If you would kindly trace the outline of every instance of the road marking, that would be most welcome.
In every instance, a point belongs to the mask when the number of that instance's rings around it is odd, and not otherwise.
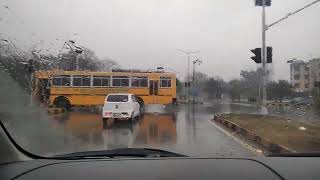
[[[251,152],[255,155],[258,156],[264,156],[262,150],[258,149],[251,145],[247,143],[235,136],[236,132],[231,133],[219,126],[210,120],[207,121],[214,126],[220,131],[226,135],[231,138],[238,143]]]

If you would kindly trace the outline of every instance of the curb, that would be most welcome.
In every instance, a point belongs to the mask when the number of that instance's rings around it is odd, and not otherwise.
[[[47,108],[47,113],[50,115],[62,114],[66,112],[66,109],[64,108]]]
[[[285,146],[275,143],[268,139],[260,136],[251,131],[248,130],[234,123],[224,119],[219,116],[215,115],[213,121],[216,122],[232,131],[240,135],[246,139],[247,140],[251,141],[260,146],[264,148],[270,153],[293,153],[296,152],[292,150]]]

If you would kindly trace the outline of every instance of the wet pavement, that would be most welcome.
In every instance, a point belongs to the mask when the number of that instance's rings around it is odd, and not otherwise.
[[[114,122],[111,127],[104,125],[100,113],[80,111],[75,111],[59,116],[55,117],[56,128],[64,130],[64,141],[66,142],[63,151],[68,152],[109,149],[129,147],[158,148],[184,154],[189,156],[214,157],[243,157],[254,156],[251,152],[228,136],[223,133],[208,121],[213,118],[213,113],[243,112],[241,113],[257,113],[261,110],[257,107],[237,105],[233,105],[229,103],[208,103],[201,105],[180,105],[177,107],[151,106],[147,106],[141,117],[134,122],[123,120],[119,120]]]

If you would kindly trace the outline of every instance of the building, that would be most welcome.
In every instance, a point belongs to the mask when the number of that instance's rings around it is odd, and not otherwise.
[[[320,58],[316,58],[318,59],[313,59],[307,62],[300,60],[291,60],[287,62],[290,63],[290,80],[292,85],[295,92],[302,93],[311,92],[315,86],[316,82],[320,82]]]
[[[309,92],[310,85],[309,82],[310,77],[309,76],[309,63],[307,63],[301,60],[292,60],[287,62],[290,63],[290,80],[292,85],[295,92]]]
[[[309,79],[310,85],[310,90],[313,90],[315,86],[318,83],[316,82],[320,82],[320,58],[315,58],[317,59],[313,59],[309,61],[310,77],[310,81]]]

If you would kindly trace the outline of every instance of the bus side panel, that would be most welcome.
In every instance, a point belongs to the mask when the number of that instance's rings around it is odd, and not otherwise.
[[[147,95],[148,95],[149,90],[145,88],[136,88],[126,89],[122,88],[120,92],[117,90],[121,88],[104,88],[105,89],[99,88],[100,89],[94,88],[76,88],[78,89],[70,88],[52,88],[51,90],[51,94],[50,99],[51,105],[53,105],[55,98],[60,97],[58,96],[63,96],[67,98],[72,106],[89,105],[103,105],[104,103],[105,97],[110,93],[131,93],[141,97]],[[80,94],[82,93],[87,93],[85,94]]]
[[[103,105],[106,96],[104,95],[54,95],[50,96],[50,105],[53,105],[54,102],[57,97],[61,96],[66,97],[69,101],[71,106],[88,106]]]
[[[90,105],[103,105],[106,95],[98,95],[100,96],[94,95],[54,95],[50,96],[50,104],[53,105],[55,99],[60,96],[63,96],[67,98],[72,106],[78,106],[85,105],[83,106]],[[145,105],[146,104],[171,104],[172,102],[172,97],[170,96],[138,96],[141,97],[143,100]]]
[[[87,87],[83,88],[73,87],[51,87],[50,92],[53,95],[106,95],[112,93],[127,93],[129,92],[129,88],[107,87],[103,88],[99,87],[98,88],[94,87]]]
[[[149,93],[149,88],[130,88],[128,91],[128,93],[137,95],[138,96],[147,96]]]
[[[170,96],[138,96],[142,98],[145,104],[165,104],[163,105],[171,104],[172,102],[172,97]]]

